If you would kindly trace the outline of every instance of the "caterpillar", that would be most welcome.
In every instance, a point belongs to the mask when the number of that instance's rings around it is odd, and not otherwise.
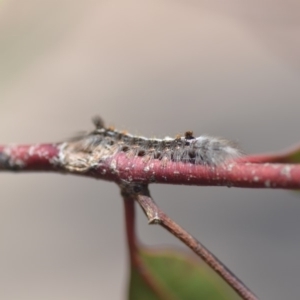
[[[80,135],[72,139],[68,147],[69,153],[77,154],[79,160],[77,164],[79,168],[81,164],[91,167],[104,160],[122,152],[131,157],[140,157],[146,162],[153,160],[158,160],[165,164],[168,162],[177,162],[188,163],[196,165],[217,166],[237,158],[241,156],[241,152],[235,143],[225,139],[203,135],[194,138],[192,131],[188,131],[182,136],[178,136],[174,138],[166,137],[164,139],[148,138],[140,136],[135,136],[128,133],[105,127],[104,123],[100,117],[95,117],[93,121],[96,128],[90,133]]]

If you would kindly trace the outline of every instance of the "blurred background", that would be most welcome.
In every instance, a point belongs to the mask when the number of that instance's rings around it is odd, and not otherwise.
[[[187,130],[193,130],[196,135],[207,133],[236,140],[248,154],[280,150],[299,142],[300,76],[300,1],[287,0],[242,2],[235,0],[168,1],[164,0],[139,1],[133,0],[121,1],[63,0],[25,1],[7,0],[0,3],[0,143],[25,143],[61,141],[82,130],[92,129],[91,117],[99,113],[109,125],[135,133],[151,137],[174,136]],[[127,276],[127,253],[124,235],[123,207],[118,189],[114,184],[90,179],[52,174],[16,174],[2,173],[0,193],[0,299],[10,300],[61,299],[125,299]],[[176,221],[200,240],[252,289],[262,299],[295,299],[299,298],[300,244],[300,199],[296,193],[284,191],[152,185],[151,191],[158,204]],[[146,219],[138,208],[138,230],[142,241],[149,245],[169,245],[184,247],[160,227],[148,226]]]

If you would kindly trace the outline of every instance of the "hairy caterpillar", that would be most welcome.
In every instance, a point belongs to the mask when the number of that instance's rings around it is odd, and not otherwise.
[[[163,139],[153,139],[136,136],[110,128],[105,127],[101,118],[97,117],[93,121],[96,127],[95,131],[72,138],[71,149],[68,145],[68,154],[70,151],[78,157],[77,166],[79,169],[82,162],[82,168],[92,167],[98,163],[117,154],[122,152],[131,157],[141,157],[146,162],[153,160],[160,160],[164,165],[168,162],[177,162],[188,163],[197,165],[216,166],[224,163],[228,160],[237,158],[242,155],[235,143],[224,139],[203,135],[195,138],[190,130],[183,135],[175,138],[166,137]]]

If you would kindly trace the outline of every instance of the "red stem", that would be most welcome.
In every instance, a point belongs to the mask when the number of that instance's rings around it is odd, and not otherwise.
[[[0,146],[0,170],[9,171],[47,171],[68,173],[76,175],[87,176],[112,181],[119,183],[123,181],[140,182],[145,184],[150,183],[158,183],[215,186],[261,188],[300,189],[300,164],[292,164],[258,163],[266,161],[268,156],[256,156],[244,157],[238,162],[230,162],[224,165],[216,167],[210,167],[183,163],[167,162],[163,164],[160,160],[154,160],[147,162],[141,157],[130,157],[124,153],[120,153],[102,160],[99,158],[98,163],[87,168],[82,168],[82,156],[75,152],[67,152],[64,148],[65,144],[47,144],[4,146]],[[283,155],[273,156],[274,161],[283,161]],[[249,160],[255,163],[244,162]],[[85,165],[89,162],[85,160]],[[273,159],[270,155],[269,160]]]
[[[149,271],[147,267],[144,263],[140,255],[140,248],[137,239],[135,231],[135,201],[128,195],[123,195],[124,204],[125,212],[125,216],[126,234],[129,253],[130,262],[131,268],[138,272],[144,282],[160,300],[178,300],[172,293],[171,291],[167,291],[156,279]]]
[[[13,171],[57,171],[59,167],[59,152],[60,154],[59,144],[35,144],[31,145],[18,145],[0,146],[0,170]]]
[[[135,206],[134,208],[135,203],[129,199],[124,198],[125,219],[126,231],[127,243],[129,252],[129,256],[131,264],[134,265],[134,261],[137,254],[135,253],[139,250],[137,250],[137,243],[135,231]]]

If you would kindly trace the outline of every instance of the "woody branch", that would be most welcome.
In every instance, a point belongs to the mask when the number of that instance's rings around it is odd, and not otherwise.
[[[276,155],[265,155],[244,157],[238,161],[234,161],[215,167],[210,167],[199,165],[195,165],[178,162],[168,162],[163,165],[161,161],[155,159],[150,162],[146,162],[142,157],[131,157],[124,153],[120,153],[108,158],[89,165],[89,160],[88,155],[80,152],[76,152],[76,148],[72,147],[72,142],[64,143],[24,145],[14,145],[0,146],[0,171],[13,171],[17,172],[36,171],[67,173],[76,175],[87,176],[119,183],[124,180],[132,182],[147,183],[182,184],[188,185],[211,186],[226,186],[256,188],[300,189],[300,164],[282,163],[288,161],[284,153]]]
[[[256,300],[258,299],[251,290],[242,283],[226,266],[203,245],[196,239],[170,218],[162,211],[159,208],[155,203],[151,196],[147,185],[123,182],[120,185],[123,196],[126,195],[125,199],[138,202],[144,211],[148,219],[150,224],[158,224],[160,225],[180,240],[206,262],[224,281],[228,283],[241,298],[245,300]],[[133,257],[138,256],[134,250],[131,251]],[[150,277],[146,277],[148,283]],[[131,224],[131,219],[127,221]],[[130,206],[128,202],[126,206]],[[157,285],[155,285],[156,289]]]

